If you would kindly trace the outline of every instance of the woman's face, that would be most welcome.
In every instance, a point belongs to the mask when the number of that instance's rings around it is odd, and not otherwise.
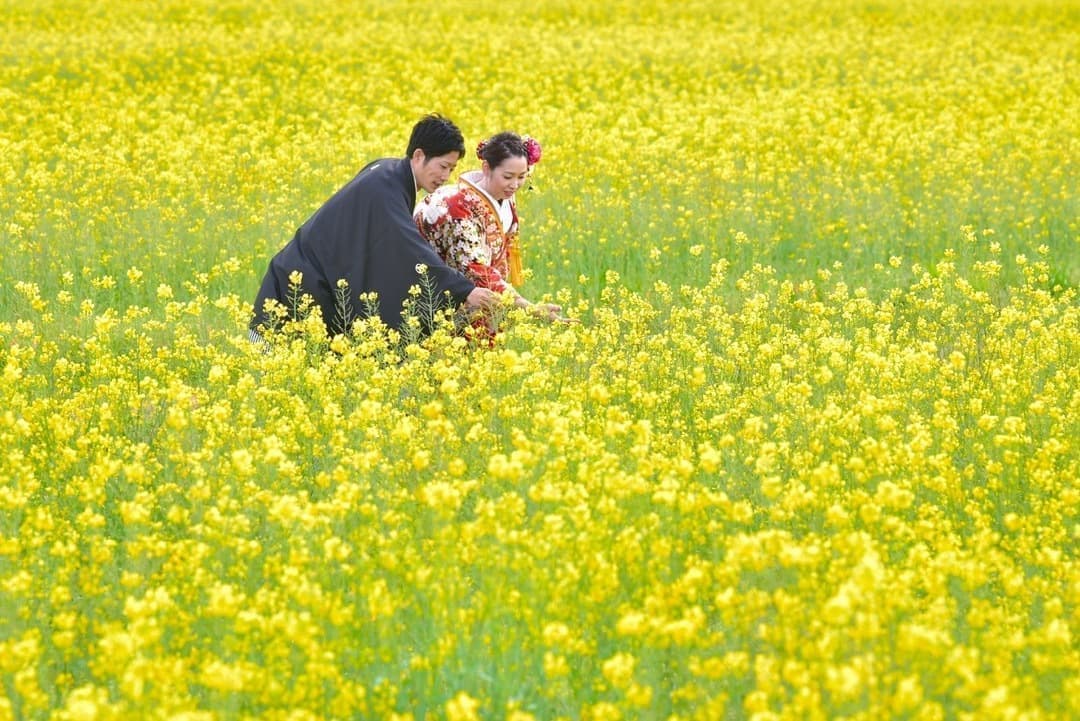
[[[489,167],[486,160],[483,165],[487,192],[497,200],[511,199],[520,186],[525,183],[528,171],[527,161],[525,157],[511,156],[502,161],[498,166],[493,169]]]

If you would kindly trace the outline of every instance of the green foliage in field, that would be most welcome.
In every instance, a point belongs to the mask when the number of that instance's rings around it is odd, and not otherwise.
[[[1076,160],[1080,155],[1080,9],[1075,2],[682,2],[295,3],[5,3],[0,9],[0,651],[0,719],[430,719],[1047,719],[1080,716],[1080,570],[1075,559],[1080,530],[1080,266]],[[372,157],[402,154],[412,122],[433,109],[455,118],[471,144],[503,128],[534,135],[545,144],[533,191],[519,198],[530,296],[556,299],[582,324],[547,326],[511,312],[491,348],[441,327],[425,339],[398,337],[362,322],[353,337],[325,338],[318,323],[298,323],[256,347],[242,333],[264,265],[314,208]]]

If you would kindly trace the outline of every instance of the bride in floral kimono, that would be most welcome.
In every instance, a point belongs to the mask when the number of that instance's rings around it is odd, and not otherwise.
[[[535,139],[503,131],[478,145],[477,154],[483,163],[481,169],[461,174],[457,183],[443,186],[423,199],[414,210],[414,218],[421,235],[430,243],[449,266],[458,270],[477,286],[512,295],[515,306],[529,309],[539,317],[550,321],[569,322],[560,316],[561,307],[554,304],[529,302],[516,290],[522,279],[515,192],[527,181],[533,165],[541,159],[541,147]]]

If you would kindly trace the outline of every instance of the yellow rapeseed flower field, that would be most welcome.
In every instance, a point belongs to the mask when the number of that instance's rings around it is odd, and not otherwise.
[[[1080,717],[1080,219],[1077,184],[1080,149],[1080,4],[1073,0],[826,0],[811,4],[740,0],[422,2],[14,2],[0,12],[0,721],[411,719],[755,719],[1059,719]],[[554,299],[582,324],[548,326],[508,310],[504,333],[484,348],[439,323],[426,338],[359,323],[352,337],[325,338],[321,323],[297,322],[258,348],[243,333],[264,264],[316,207],[370,158],[403,153],[410,124],[429,110],[452,116],[471,144],[503,128],[534,135],[545,145],[532,190],[519,200],[530,297]]]

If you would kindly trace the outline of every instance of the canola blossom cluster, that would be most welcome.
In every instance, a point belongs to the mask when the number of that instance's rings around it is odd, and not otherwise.
[[[321,322],[276,339],[266,354],[229,331],[199,331],[244,308],[205,298],[84,318],[70,342],[42,341],[44,314],[1,325],[5,403],[0,422],[2,496],[0,670],[2,718],[722,718],[1060,718],[1080,712],[1077,561],[1080,316],[1076,293],[1045,290],[1047,263],[1035,258],[1023,265],[1031,280],[1021,287],[978,290],[946,260],[877,302],[841,281],[786,282],[764,267],[736,278],[743,300],[723,311],[724,263],[705,287],[658,288],[653,302],[611,280],[587,325],[551,326],[517,319],[492,348],[474,348],[444,327],[398,351],[377,328],[362,328],[354,339],[325,339]]]
[[[1054,719],[1080,717],[1080,252],[1076,158],[1080,158],[1080,8],[1075,1],[994,0],[783,3],[773,0],[417,2],[15,2],[0,6],[0,580],[0,721],[384,719],[390,721],[693,719]],[[471,342],[441,318],[414,320],[396,334],[367,319],[332,339],[316,317],[290,322],[257,346],[243,332],[265,263],[309,213],[371,158],[402,154],[411,122],[433,109],[453,117],[471,145],[505,128],[544,139],[542,171],[519,200],[529,297],[556,302],[581,323],[548,325],[509,307],[491,344]]]
[[[502,129],[531,133],[544,143],[544,158],[521,205],[524,260],[544,291],[576,286],[595,299],[610,268],[636,290],[648,290],[656,278],[704,285],[711,263],[724,257],[740,269],[758,261],[803,279],[838,259],[871,284],[873,266],[893,255],[930,265],[954,244],[959,227],[993,228],[1012,253],[1050,246],[1056,280],[1080,285],[1078,186],[1080,149],[1076,0],[833,1],[794,6],[785,0],[503,1],[493,6],[469,0],[310,3],[201,0],[157,3],[17,0],[0,7],[0,186],[0,233],[5,238],[0,303],[11,303],[13,283],[32,279],[51,297],[72,271],[75,297],[102,295],[110,305],[152,302],[159,283],[176,285],[236,257],[246,280],[241,296],[253,295],[266,263],[310,213],[372,158],[404,154],[410,126],[421,114],[440,110],[462,127],[469,148]],[[417,27],[435,35],[418,53]],[[480,166],[469,152],[458,170]],[[121,284],[133,270],[142,283]]]

